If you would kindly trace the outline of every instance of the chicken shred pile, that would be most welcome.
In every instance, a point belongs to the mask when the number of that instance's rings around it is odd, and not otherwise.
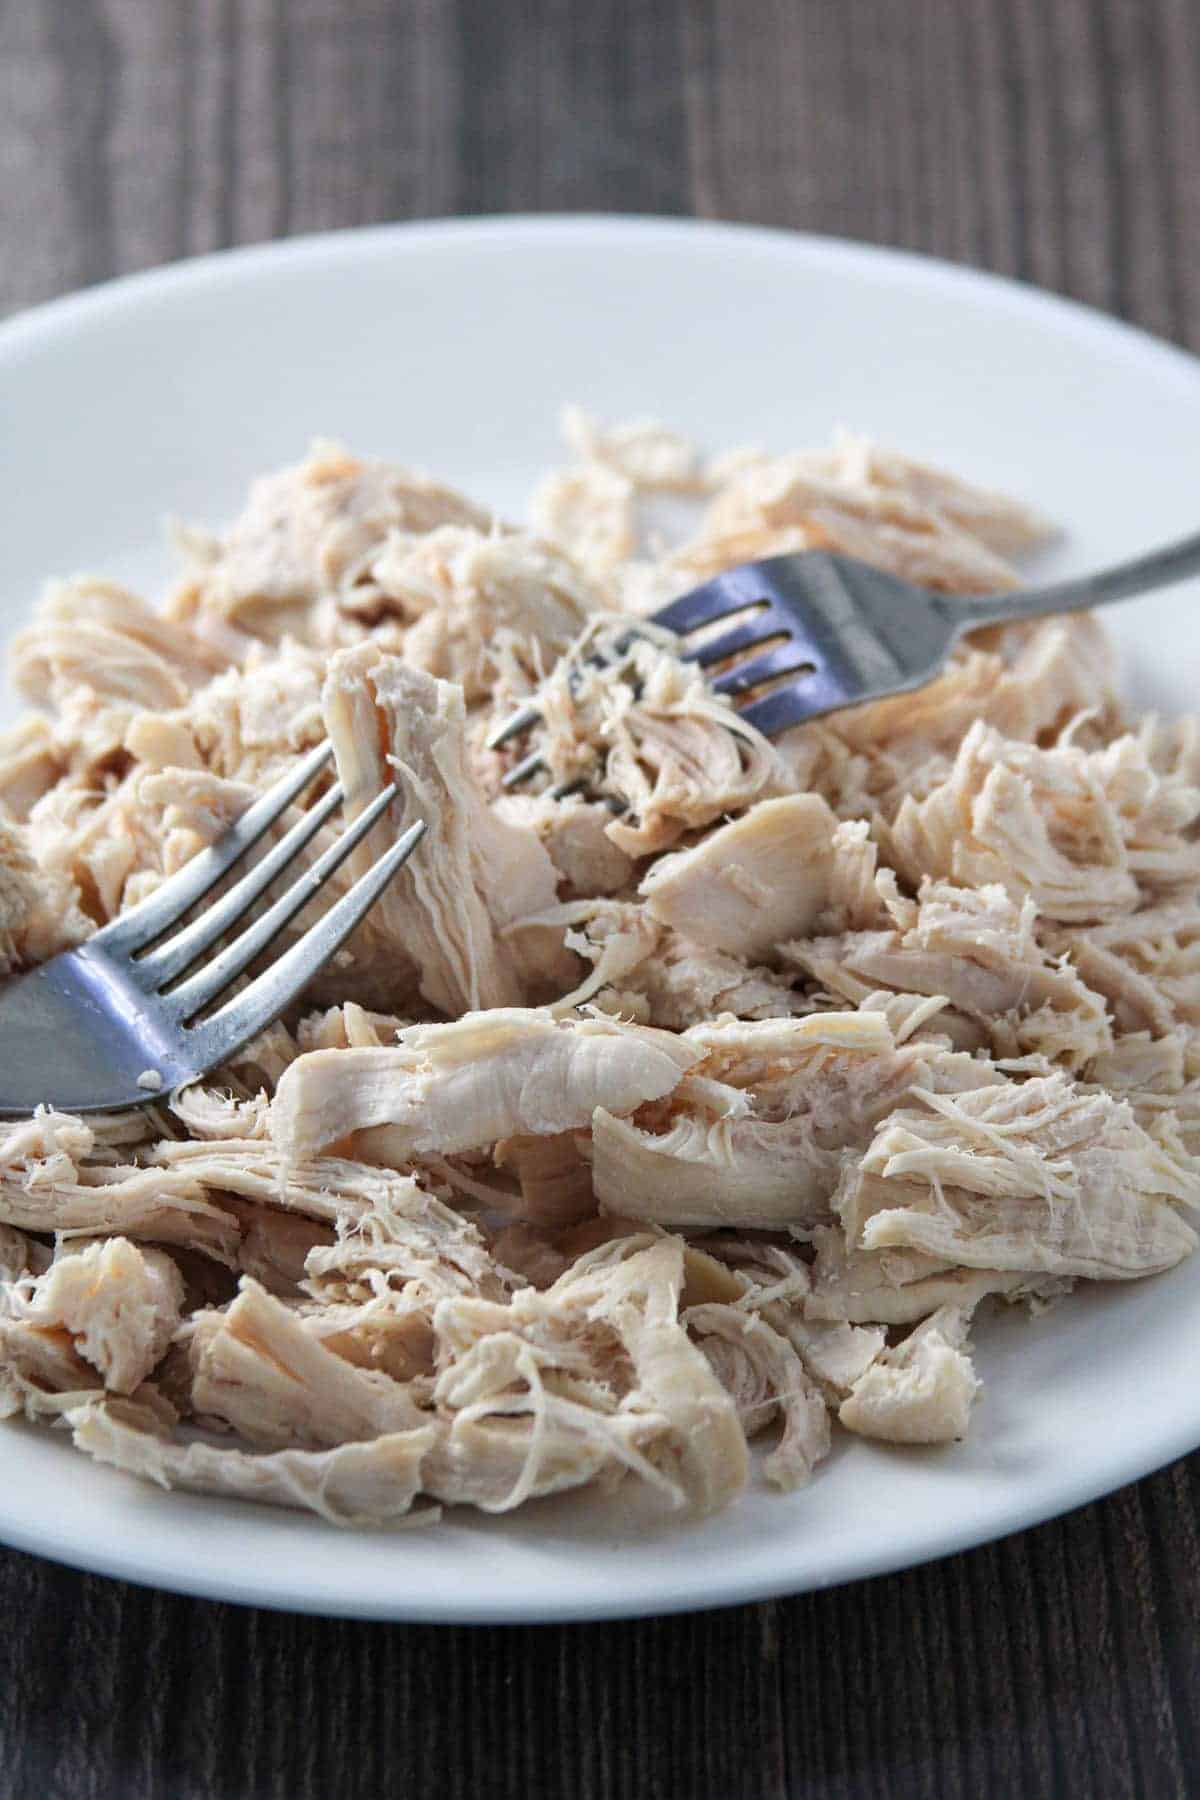
[[[609,427],[569,411],[570,465],[544,480],[520,529],[439,483],[329,445],[257,484],[226,534],[181,533],[185,575],[161,608],[99,578],[52,585],[10,651],[13,678],[36,710],[0,738],[0,973],[20,972],[85,939],[211,843],[265,785],[326,736],[353,816],[392,780],[399,797],[336,881],[350,883],[418,812],[428,837],[301,1004],[206,1080],[120,1116],[79,1119],[50,1108],[0,1130],[0,1412],[66,1431],[85,1454],[159,1483],[308,1509],[337,1524],[426,1523],[456,1504],[498,1513],[563,1489],[642,1482],[670,1506],[704,1512],[732,1503],[752,1478],[795,1489],[829,1452],[834,1427],[899,1444],[942,1444],[964,1436],[980,1389],[969,1334],[981,1306],[1056,1304],[1077,1284],[1160,1274],[1193,1252],[1200,1181],[1200,724],[1124,717],[1103,631],[1088,615],[975,633],[928,689],[829,717],[770,743],[743,727],[647,615],[723,567],[779,552],[832,547],[948,593],[1004,589],[1047,531],[1025,508],[893,452],[844,436],[825,450],[712,458],[652,420]],[[489,751],[490,729],[536,693],[541,720],[528,744]],[[533,784],[505,794],[505,768],[532,748],[542,761]]]

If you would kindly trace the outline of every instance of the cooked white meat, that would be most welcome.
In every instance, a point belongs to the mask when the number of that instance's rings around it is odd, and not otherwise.
[[[562,654],[583,628],[590,613],[602,607],[605,598],[562,553],[522,533],[485,534],[462,526],[447,525],[428,532],[392,533],[370,566],[371,585],[359,602],[352,591],[343,607],[370,615],[384,603],[396,607],[409,625],[402,650],[406,663],[462,687],[467,706],[489,699],[497,676],[496,644],[506,635],[534,681]]]
[[[844,433],[827,450],[797,452],[748,462],[714,498],[701,541],[760,534],[764,546],[751,554],[768,555],[772,538],[788,530],[804,532],[810,548],[835,549],[883,567],[915,584],[951,592],[975,593],[1011,587],[1017,578],[1003,556],[1029,548],[1047,535],[1047,527],[1033,512],[1000,496],[965,485],[939,471]],[[731,560],[744,559],[740,549]]]
[[[555,800],[550,794],[528,795],[518,793],[499,797],[492,808],[499,818],[532,831],[543,844],[565,888],[567,898],[583,898],[616,894],[632,885],[635,871],[634,858],[612,841],[606,832],[613,816],[606,804],[575,795]]]
[[[269,1135],[270,1101],[264,1089],[246,1099],[239,1098],[230,1090],[198,1082],[172,1093],[170,1100],[171,1110],[194,1139],[208,1141],[265,1138]]]
[[[78,718],[81,699],[85,693],[89,712],[104,705],[133,712],[162,712],[182,705],[192,692],[220,669],[224,659],[195,637],[186,626],[163,618],[136,595],[112,583],[87,578],[52,584],[38,603],[31,621],[12,641],[9,651],[11,677],[23,696],[54,713],[66,708],[71,719]]]
[[[1161,776],[1150,767],[1143,744],[1130,735],[1089,753],[1069,743],[1049,749],[1005,739],[982,723],[968,731],[949,777],[922,800],[906,799],[884,839],[888,854],[902,874],[915,885],[926,875],[946,877],[968,888],[999,882],[1017,901],[1031,894],[1041,916],[1082,925],[1132,913],[1143,897],[1169,892],[1200,877],[1200,847],[1188,834],[1200,811],[1200,791],[1178,778]]]
[[[120,1116],[80,1119],[48,1110],[0,1128],[0,1413],[70,1428],[81,1451],[163,1485],[300,1507],[341,1525],[431,1521],[449,1504],[503,1513],[539,1495],[636,1483],[699,1513],[734,1502],[751,1477],[748,1439],[762,1436],[765,1480],[797,1488],[830,1449],[831,1424],[895,1443],[949,1443],[967,1429],[977,1387],[964,1336],[983,1299],[1045,1309],[1083,1280],[1152,1276],[1193,1251],[1200,1175],[1200,722],[1127,718],[1103,627],[1083,614],[972,632],[926,688],[829,715],[770,743],[744,724],[651,613],[731,564],[789,550],[840,549],[949,593],[1004,588],[1046,528],[1023,507],[856,438],[782,455],[747,449],[712,458],[656,420],[607,425],[573,410],[564,422],[573,462],[541,486],[522,529],[431,480],[329,445],[258,483],[225,535],[179,534],[189,566],[164,611],[90,576],[50,588],[12,652],[17,685],[43,711],[0,734],[0,976],[36,966],[155,891],[325,736],[337,759],[305,798],[339,780],[350,819],[393,782],[396,802],[287,934],[291,941],[420,815],[426,839],[298,1005],[205,1079]],[[494,752],[491,729],[533,700],[541,720]],[[503,778],[529,755],[541,766],[512,794]],[[312,840],[316,857],[342,829],[338,816]]]
[[[551,966],[560,954],[592,964],[590,971],[579,980],[580,964],[573,960],[574,985],[554,996],[552,1010],[560,1016],[568,1015],[610,987],[624,982],[661,944],[664,933],[639,905],[628,901],[595,899],[568,901],[513,924],[506,934],[526,963]],[[630,1014],[637,1023],[646,1023],[639,1006]],[[626,1008],[605,1005],[602,1010],[626,1013]]]
[[[879,989],[944,998],[961,1018],[953,1033],[958,1043],[984,1047],[1001,1057],[1038,1053],[1078,1070],[1111,1047],[1112,1035],[1104,994],[1087,986],[1078,969],[1042,948],[1036,933],[1036,906],[1028,895],[1019,905],[997,884],[965,889],[942,881],[924,883],[907,928],[854,932],[790,943],[784,955],[830,992],[858,1005]],[[938,1028],[950,1028],[943,1016]]]
[[[512,1168],[519,1182],[522,1216],[542,1223],[565,1224],[588,1217],[595,1211],[590,1162],[583,1153],[578,1134],[569,1131],[549,1136],[526,1134],[502,1140],[496,1145],[495,1158],[498,1166]]]
[[[928,1197],[920,1184],[886,1183],[852,1165],[845,1169],[831,1206],[839,1225],[818,1227],[813,1235],[816,1251],[811,1288],[803,1303],[804,1324],[836,1331],[847,1325],[860,1329],[869,1324],[909,1325],[948,1305],[970,1308],[989,1295],[1028,1302],[1033,1308],[1069,1290],[1070,1279],[1016,1269],[963,1267],[919,1250],[904,1248],[863,1249],[855,1243],[845,1222],[869,1216],[872,1208],[923,1202]]]
[[[31,967],[63,951],[75,948],[91,934],[92,922],[81,909],[77,885],[67,876],[40,869],[31,851],[26,830],[19,826],[9,826],[0,820],[0,977]]]
[[[231,1194],[335,1225],[361,1216],[369,1209],[388,1204],[399,1179],[394,1172],[348,1158],[336,1156],[288,1156],[274,1143],[255,1138],[220,1140],[162,1140],[143,1153],[149,1175],[159,1170],[178,1180],[184,1178],[217,1194]]]
[[[196,1315],[188,1345],[192,1369],[191,1402],[198,1413],[225,1423],[247,1442],[262,1448],[322,1448],[415,1428],[424,1420],[407,1389],[387,1376],[355,1366],[329,1350],[305,1328],[300,1316],[250,1277],[243,1277],[236,1301],[223,1313]]]
[[[52,1254],[46,1247],[15,1228],[7,1225],[0,1225],[0,1284],[10,1284],[26,1273],[41,1274],[49,1264]]]
[[[445,1426],[424,1473],[427,1490],[436,1496],[495,1512],[509,1510],[531,1497],[581,1485],[599,1477],[611,1484],[631,1471],[678,1502],[684,1494],[644,1453],[669,1433],[668,1419],[632,1387],[633,1373],[618,1330],[587,1318],[561,1289],[544,1295],[526,1288],[503,1310],[476,1300],[443,1300],[435,1313],[439,1371],[433,1392]]]
[[[1060,955],[1066,953],[1088,983],[1108,1001],[1117,1031],[1123,1035],[1148,1031],[1160,1036],[1176,1033],[1189,1042],[1200,1030],[1200,912],[1191,899],[1172,898],[1102,924],[1046,930],[1047,945]]]
[[[173,713],[140,716],[126,731],[125,749],[153,767],[189,767],[198,763],[221,777],[263,787],[279,774],[294,757],[318,743],[326,733],[321,711],[321,693],[329,655],[286,638],[278,647],[252,643],[238,666],[225,668],[193,696],[186,707]]]
[[[608,989],[600,988],[595,999],[607,1011],[632,1016],[656,1026],[679,1031],[723,1015],[752,1021],[790,1017],[809,1010],[789,975],[764,966],[750,965],[728,953],[707,949],[673,933],[664,933],[655,949]]]
[[[399,1033],[410,1020],[402,1019],[396,1015],[369,1011],[355,1002],[347,1002],[303,1017],[296,1028],[296,1039],[299,1051],[304,1052],[320,1049],[377,1047],[395,1042]]]
[[[562,413],[562,428],[565,441],[584,465],[597,464],[610,468],[638,490],[652,492],[702,493],[708,489],[712,482],[702,469],[699,455],[692,442],[655,419],[643,418],[605,427],[578,406],[567,406]]]
[[[821,1266],[820,1254],[813,1269],[791,1248],[756,1238],[732,1238],[724,1234],[709,1240],[713,1256],[729,1264],[742,1292],[719,1297],[735,1300],[739,1311],[763,1317],[797,1351],[805,1370],[830,1405],[836,1407],[887,1342],[885,1332],[879,1325],[867,1327],[850,1323],[846,1317],[821,1316],[823,1311],[814,1300],[814,1278]],[[817,1242],[841,1235],[832,1227],[817,1227],[812,1234]],[[694,1244],[688,1252],[692,1258],[700,1254]]]
[[[587,1127],[598,1106],[621,1115],[668,1093],[704,1053],[678,1037],[598,1017],[558,1021],[534,1010],[498,1009],[468,1015],[452,1024],[408,1027],[394,1049],[317,1052],[298,1059],[280,1080],[273,1111],[275,1140],[290,1157],[370,1131],[373,1145],[397,1160],[476,1149],[523,1133],[546,1135]]]
[[[826,1218],[844,1149],[865,1146],[876,1122],[932,1077],[920,1044],[898,1049],[882,1014],[828,1012],[801,1019],[694,1027],[681,1040],[706,1056],[659,1107],[649,1106],[625,1119],[601,1107],[593,1120],[593,1177],[597,1199],[607,1211],[626,1211],[624,1196],[637,1195],[637,1215],[666,1225],[691,1228],[730,1225],[760,1228],[807,1227]]]
[[[665,1238],[623,1256],[625,1245],[603,1246],[585,1256],[549,1290],[548,1299],[586,1310],[590,1321],[607,1323],[619,1338],[634,1371],[638,1410],[661,1414],[667,1430],[653,1450],[654,1461],[692,1507],[703,1513],[729,1502],[744,1487],[749,1472],[745,1441],[734,1407],[699,1350],[690,1341],[678,1315],[685,1268],[682,1242]]]
[[[780,784],[776,754],[761,735],[738,721],[729,704],[713,692],[698,669],[673,655],[668,634],[646,632],[622,656],[598,666],[586,659],[594,649],[601,655],[626,631],[626,623],[609,620],[582,639],[537,691],[542,718],[531,739],[555,783],[585,780],[590,789],[624,810],[606,826],[607,838],[633,858],[654,853],[675,844],[684,833],[742,809]]]
[[[42,1110],[32,1120],[11,1126],[0,1140],[0,1222],[26,1231],[75,1233],[88,1236],[115,1235],[194,1248],[232,1265],[238,1230],[231,1216],[208,1199],[201,1183],[183,1171],[141,1167],[112,1159],[98,1140],[96,1129],[77,1117]]]
[[[241,1237],[237,1252],[238,1272],[254,1277],[270,1294],[285,1298],[299,1298],[305,1274],[307,1257],[314,1249],[331,1247],[335,1240],[334,1226],[296,1213],[226,1194],[222,1203],[238,1221]]]
[[[195,1441],[184,1445],[123,1419],[118,1405],[91,1402],[75,1406],[67,1415],[76,1447],[100,1461],[146,1478],[161,1486],[255,1500],[311,1511],[335,1525],[395,1524],[408,1514],[419,1488],[421,1466],[435,1435],[430,1425],[378,1436],[367,1442],[348,1442],[321,1453],[289,1449],[262,1455]],[[412,1522],[433,1521],[437,1513],[414,1514]]]
[[[184,1301],[184,1283],[177,1267],[164,1251],[140,1247],[120,1236],[76,1246],[68,1239],[44,1274],[23,1280],[14,1299],[14,1316],[44,1331],[65,1330],[78,1354],[99,1373],[107,1390],[130,1395],[156,1369],[179,1323]]]
[[[425,532],[449,523],[487,529],[488,515],[448,488],[381,462],[359,460],[336,445],[319,445],[305,462],[253,483],[246,508],[223,541],[190,539],[195,567],[172,601],[175,618],[192,621],[202,633],[210,620],[243,633],[276,641],[286,634],[320,640],[321,600],[345,601],[361,609],[378,590],[371,573],[371,564],[392,531]]]
[[[335,1244],[311,1248],[306,1259],[306,1288],[319,1299],[357,1301],[391,1295],[428,1304],[447,1296],[465,1293],[499,1301],[511,1285],[506,1272],[493,1261],[478,1227],[410,1176],[382,1172],[374,1202],[358,1216],[342,1215]]]
[[[324,692],[324,708],[352,818],[393,779],[400,790],[393,814],[376,826],[351,859],[352,873],[367,868],[408,820],[421,816],[429,827],[420,854],[400,870],[375,908],[378,926],[417,965],[420,990],[431,1004],[448,1013],[514,1004],[523,998],[519,976],[502,937],[504,925],[553,903],[557,879],[548,855],[533,834],[496,817],[475,787],[466,762],[464,709],[460,690],[406,668],[400,660],[367,645],[334,658]]]
[[[1081,1091],[1061,1074],[950,1095],[919,1094],[921,1105],[899,1109],[880,1129],[860,1163],[863,1173],[883,1178],[841,1208],[850,1246],[914,1249],[968,1268],[1012,1269],[1106,1280],[1161,1272],[1192,1252],[1197,1236],[1177,1206],[1200,1206],[1200,1175],[1173,1157],[1138,1126],[1128,1105],[1105,1093]],[[897,1182],[896,1204],[889,1204],[889,1182]]]
[[[960,1308],[947,1305],[917,1326],[901,1344],[884,1351],[859,1378],[837,1412],[840,1422],[860,1435],[897,1443],[938,1444],[964,1437],[971,1408],[980,1386],[965,1347],[969,1314]]]
[[[0,1306],[0,1419],[21,1415],[30,1420],[48,1419],[55,1422],[65,1411],[103,1391],[99,1373],[80,1356],[69,1333],[63,1328],[41,1327],[28,1321],[13,1318]]]
[[[638,544],[634,483],[626,474],[601,462],[593,461],[546,476],[531,496],[529,512],[532,525],[541,538],[570,551],[577,562],[593,580],[612,579],[621,565],[634,556]]]
[[[54,731],[46,718],[35,713],[9,726],[0,728],[0,820],[18,824],[26,820],[33,805],[61,779],[66,770],[67,760],[56,740]]]
[[[794,795],[758,802],[738,819],[714,831],[693,848],[658,859],[638,889],[651,917],[701,946],[754,959],[765,957],[786,938],[809,935],[822,920],[831,929],[873,923],[882,910],[874,888],[874,851],[862,826],[840,825],[824,801],[816,795]]]
[[[829,1418],[823,1397],[790,1342],[763,1319],[719,1303],[692,1307],[684,1316],[684,1323],[699,1340],[704,1353],[733,1400],[746,1433],[750,1437],[780,1416],[784,1422],[780,1442],[764,1461],[764,1474],[773,1485],[789,1491],[803,1484],[830,1448]]]

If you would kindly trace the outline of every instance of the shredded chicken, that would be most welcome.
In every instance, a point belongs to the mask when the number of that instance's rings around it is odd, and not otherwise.
[[[79,1355],[100,1373],[107,1390],[129,1395],[152,1373],[165,1353],[181,1318],[185,1287],[177,1266],[163,1250],[140,1248],[122,1237],[77,1245],[68,1239],[46,1272],[18,1283],[13,1315],[42,1330],[65,1330]]]
[[[964,1349],[968,1315],[955,1307],[943,1307],[919,1324],[897,1347],[884,1351],[859,1378],[838,1410],[839,1422],[861,1435],[898,1443],[937,1444],[965,1436],[970,1410],[981,1384]]]
[[[784,1490],[812,1479],[840,1426],[894,1444],[949,1444],[967,1433],[980,1384],[966,1336],[990,1306],[1049,1307],[1082,1282],[1153,1277],[1193,1252],[1200,1176],[1200,722],[1125,718],[1103,629],[1087,615],[971,633],[927,688],[839,713],[768,742],[742,722],[649,614],[719,569],[785,551],[833,547],[946,593],[1006,588],[1046,529],[1026,508],[858,438],[782,455],[748,449],[711,459],[652,419],[607,426],[574,409],[564,421],[572,460],[539,487],[523,531],[433,480],[328,445],[257,484],[226,533],[180,532],[188,568],[163,608],[95,577],[52,585],[10,651],[15,683],[40,711],[0,735],[0,976],[37,965],[129,908],[214,840],[266,785],[327,736],[351,818],[392,783],[397,798],[334,880],[342,891],[419,813],[427,838],[303,1001],[218,1071],[172,1095],[150,1084],[140,1110],[84,1120],[45,1107],[0,1129],[0,1413],[67,1428],[81,1452],[164,1486],[303,1508],[339,1525],[433,1522],[447,1505],[504,1513],[540,1495],[639,1482],[666,1506],[703,1513],[735,1502],[755,1472]],[[487,749],[491,726],[532,700],[538,717],[522,742]],[[518,792],[502,785],[518,756],[539,765]]]
[[[291,1155],[371,1131],[373,1149],[383,1148],[400,1162],[415,1156],[477,1149],[520,1133],[551,1134],[588,1126],[598,1106],[621,1115],[670,1092],[704,1053],[679,1037],[598,1017],[558,1021],[538,1011],[498,1009],[465,1015],[453,1024],[410,1027],[394,1049],[314,1052],[297,1060],[285,1073],[277,1091],[274,1115],[275,1140]]]

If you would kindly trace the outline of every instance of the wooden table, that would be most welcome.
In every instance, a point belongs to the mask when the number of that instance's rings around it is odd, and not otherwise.
[[[1200,10],[1188,0],[353,0],[12,0],[0,5],[0,309],[200,250],[317,228],[444,213],[573,208],[675,212],[791,225],[919,248],[1058,288],[1200,348]],[[1063,1520],[938,1565],[828,1593],[678,1620],[607,1626],[478,1631],[324,1622],[175,1599],[0,1552],[0,1798],[206,1797],[513,1796],[748,1796],[1183,1795],[1200,1791],[1200,1455]]]

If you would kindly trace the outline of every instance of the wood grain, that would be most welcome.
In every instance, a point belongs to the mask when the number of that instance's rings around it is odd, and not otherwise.
[[[558,208],[691,212],[844,233],[975,263],[1069,293],[1200,348],[1200,11],[1177,0],[521,0],[0,0],[0,311],[177,256],[299,231],[439,213]],[[1200,1458],[1193,1458],[1067,1519],[940,1564],[821,1595],[682,1619],[609,1626],[469,1631],[314,1621],[160,1596],[0,1552],[0,1796],[36,1800],[414,1795],[636,1797],[881,1796],[1189,1795],[1200,1787]]]

